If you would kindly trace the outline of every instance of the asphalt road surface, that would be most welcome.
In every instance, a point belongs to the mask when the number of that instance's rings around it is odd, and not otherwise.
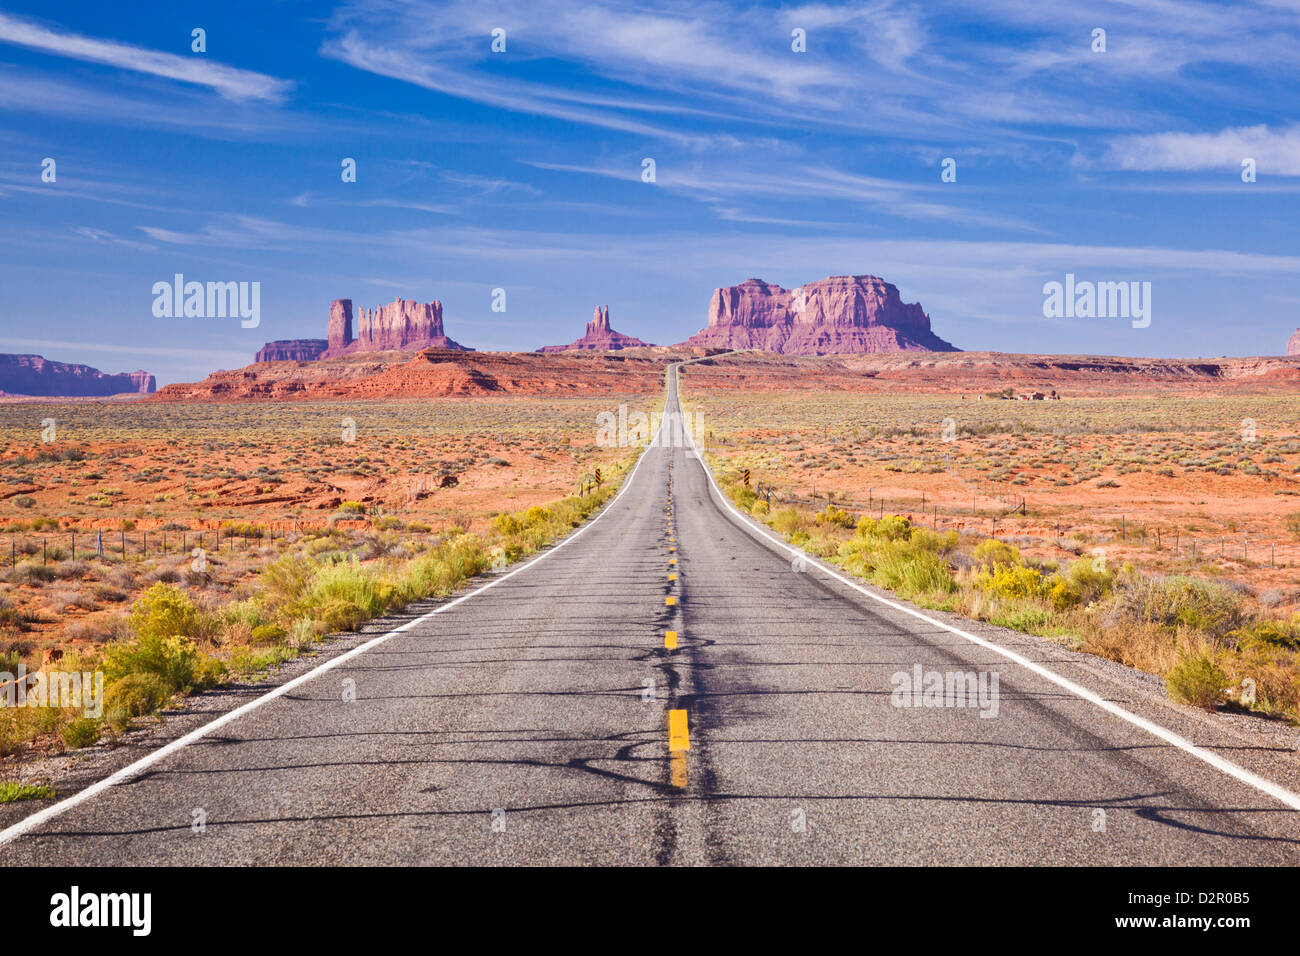
[[[1282,800],[984,646],[864,595],[813,566],[796,571],[788,554],[731,515],[694,454],[665,432],[643,457],[619,498],[579,534],[531,565],[173,751],[136,776],[2,839],[0,864],[864,864],[1100,863],[1270,865],[1296,862],[1300,815]],[[945,618],[1292,792],[1300,781],[1291,749],[1164,702],[1147,680],[1032,638]],[[898,676],[975,673],[965,706],[898,706]],[[666,409],[678,408],[671,383]]]

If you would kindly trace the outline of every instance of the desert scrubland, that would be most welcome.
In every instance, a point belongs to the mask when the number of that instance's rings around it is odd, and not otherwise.
[[[476,573],[516,560],[570,531],[617,488],[630,449],[597,445],[596,417],[623,402],[645,408],[642,395],[612,395],[607,399],[524,396],[405,401],[210,403],[17,403],[9,405],[0,432],[0,529],[4,533],[0,559],[0,671],[103,670],[107,684],[102,718],[51,708],[11,708],[0,714],[0,753],[80,746],[121,731],[189,689],[256,675],[322,638],[420,598],[447,593]]]
[[[1300,412],[1292,390],[1271,379],[1147,383],[1135,376],[1098,376],[1025,384],[1023,364],[1002,377],[967,372],[912,371],[911,385],[846,376],[839,361],[756,358],[756,370],[737,357],[685,371],[683,400],[702,414],[710,455],[734,500],[800,545],[914,601],[1064,642],[1165,677],[1175,699],[1207,706],[1243,706],[1296,721],[1300,716]]]

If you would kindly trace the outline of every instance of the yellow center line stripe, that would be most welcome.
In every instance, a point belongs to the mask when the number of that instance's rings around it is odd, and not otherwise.
[[[686,751],[690,749],[687,713],[686,709],[675,709],[669,711],[669,748],[672,753]]]
[[[676,602],[676,598],[673,596],[667,596],[665,599],[665,604],[668,606],[673,606]]]
[[[678,636],[676,631],[665,631],[664,642],[665,648],[669,650],[676,650],[678,643]]]
[[[683,752],[670,754],[671,785],[676,788],[685,789],[688,784],[687,755]]]

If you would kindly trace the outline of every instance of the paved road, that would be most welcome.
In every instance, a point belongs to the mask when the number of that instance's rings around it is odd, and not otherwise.
[[[1299,859],[1300,813],[985,647],[874,601],[814,569],[804,571],[726,512],[697,459],[671,440],[647,451],[621,497],[579,536],[532,566],[285,694],[0,847],[3,864],[351,864],[1102,863],[1271,865]],[[1036,640],[986,628],[978,632],[1294,791],[1300,778],[1291,751],[1166,704],[1139,679]],[[897,673],[998,672],[997,709],[972,707],[899,707],[891,699]],[[198,809],[207,819],[203,833],[191,827]],[[345,681],[354,682],[356,700],[344,700]]]

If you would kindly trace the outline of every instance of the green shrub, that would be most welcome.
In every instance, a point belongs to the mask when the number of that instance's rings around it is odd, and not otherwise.
[[[911,523],[906,517],[892,514],[879,519],[865,516],[858,521],[856,527],[856,534],[861,537],[872,537],[890,539],[899,539],[909,537],[911,532]]]
[[[98,741],[100,733],[100,721],[85,716],[74,719],[61,728],[61,735],[68,748],[77,749],[91,745]]]
[[[321,568],[316,572],[304,600],[313,617],[324,624],[332,631],[353,631],[363,622],[379,615],[388,609],[394,596],[394,588],[380,580],[377,572],[362,566],[355,558],[350,561]]]
[[[512,514],[502,514],[494,517],[490,524],[493,531],[500,535],[508,537],[518,535],[523,529],[523,525],[517,517]]]
[[[479,538],[473,535],[461,535],[410,563],[398,584],[398,593],[406,602],[448,593],[465,580],[486,570],[491,564],[492,558]],[[508,559],[513,558],[512,547],[503,549]]]
[[[133,674],[151,674],[156,676],[169,693],[209,685],[219,674],[219,663],[204,657],[192,639],[178,635],[167,637],[152,635],[135,642],[110,644],[104,656],[103,665],[106,681],[111,683]]]
[[[105,690],[105,716],[109,723],[119,731],[127,728],[132,718],[144,716],[157,710],[166,702],[171,692],[158,674],[145,672],[127,674],[108,684]]]
[[[800,511],[794,508],[785,508],[772,513],[770,524],[775,530],[784,535],[789,536],[804,528],[804,516]]]
[[[977,543],[972,556],[976,563],[987,569],[991,569],[997,565],[1012,566],[1021,565],[1021,559],[1018,549],[1011,545],[996,539],[990,538]]]
[[[303,616],[292,621],[287,637],[287,643],[294,648],[300,648],[316,641],[319,637],[315,623],[309,616]]]
[[[227,536],[261,539],[269,535],[269,527],[264,524],[256,524],[248,522],[224,521],[220,526]]]
[[[958,548],[959,538],[957,533],[954,529],[943,532],[917,527],[912,529],[909,540],[914,546],[926,551],[938,554],[945,554]]]
[[[1283,649],[1293,651],[1300,650],[1300,621],[1282,622],[1271,620],[1258,620],[1227,633],[1227,640],[1243,651],[1249,651],[1257,648],[1270,651]]]
[[[140,638],[160,638],[178,635],[189,637],[197,633],[200,622],[199,612],[185,593],[175,586],[162,582],[153,584],[133,605],[130,614],[130,625]]]
[[[1206,654],[1184,656],[1166,675],[1166,685],[1171,698],[1178,702],[1210,710],[1214,710],[1222,699],[1225,686],[1228,682],[1227,674]]]
[[[912,546],[903,546],[901,542],[893,542],[877,551],[872,580],[879,585],[894,591],[907,598],[925,594],[950,593],[956,590],[957,585],[946,563],[935,554]]]
[[[1089,604],[1101,599],[1111,590],[1115,581],[1115,573],[1109,570],[1097,570],[1094,566],[1094,559],[1080,558],[1070,563],[1061,577],[1077,595],[1080,603]]]
[[[54,789],[49,783],[22,783],[15,781],[0,781],[0,804],[29,799],[52,799],[57,795]]]
[[[263,567],[259,575],[261,589],[260,598],[266,607],[273,612],[283,612],[290,616],[296,616],[295,610],[307,592],[318,567],[312,562],[296,555],[286,555]]]
[[[816,515],[816,519],[819,524],[831,526],[850,528],[855,527],[855,521],[852,515],[845,510],[828,503],[823,511]]]
[[[285,629],[278,624],[273,623],[259,624],[252,629],[251,636],[254,643],[261,644],[277,643],[284,639],[287,633]]]
[[[1246,620],[1240,595],[1218,584],[1188,577],[1173,576],[1161,578],[1132,575],[1124,578],[1115,591],[1107,607],[1106,620],[1110,626],[1126,621],[1157,624],[1171,629],[1181,626],[1194,629],[1215,640],[1221,640],[1230,632],[1242,626]]]
[[[1046,578],[1038,571],[1020,564],[996,564],[990,569],[978,571],[972,578],[972,583],[990,595],[1003,600],[1045,597],[1049,595],[1050,586]]]
[[[1042,634],[1052,622],[1052,611],[1038,602],[1030,601],[1020,601],[996,608],[986,618],[989,623],[1028,633]]]

